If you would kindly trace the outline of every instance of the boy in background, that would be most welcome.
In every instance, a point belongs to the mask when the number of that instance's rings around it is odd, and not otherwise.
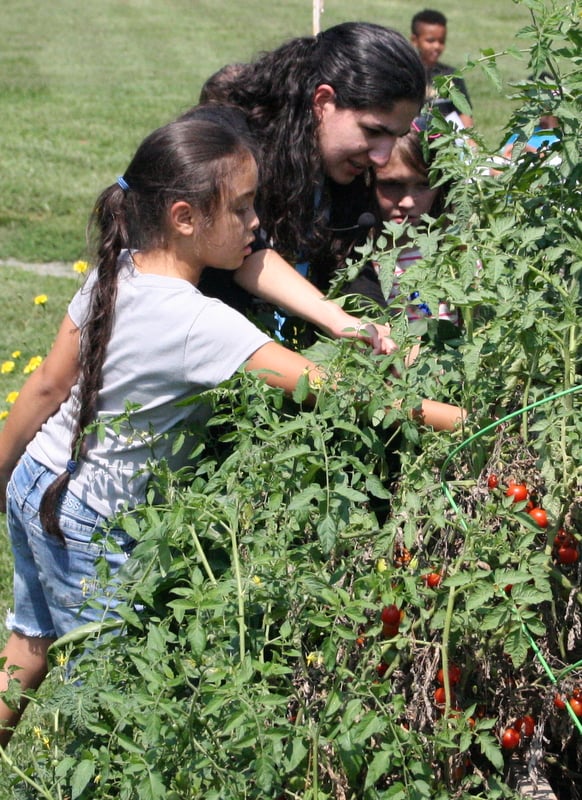
[[[463,112],[455,106],[451,99],[438,97],[438,91],[434,84],[434,79],[439,76],[450,75],[456,72],[455,68],[439,61],[446,47],[447,25],[447,20],[444,14],[436,10],[426,9],[415,14],[411,22],[411,42],[418,52],[426,71],[427,81],[427,99],[428,103],[439,110],[445,118],[453,122],[455,126],[461,128],[473,126],[473,117]],[[470,105],[470,99],[464,80],[456,76],[453,80],[454,85],[465,97]]]

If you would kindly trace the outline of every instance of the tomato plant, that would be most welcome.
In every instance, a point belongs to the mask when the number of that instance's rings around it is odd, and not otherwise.
[[[488,476],[487,484],[489,489],[494,489],[498,488],[499,484],[499,482],[498,478],[496,474],[492,474]]]

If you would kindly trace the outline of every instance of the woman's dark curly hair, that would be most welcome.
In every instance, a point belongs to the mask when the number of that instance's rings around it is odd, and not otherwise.
[[[310,256],[329,243],[331,236],[325,225],[329,225],[330,185],[325,185],[313,111],[313,96],[318,85],[327,84],[334,88],[336,107],[358,110],[377,109],[390,112],[397,101],[407,99],[422,105],[425,93],[425,72],[416,52],[403,35],[394,30],[372,23],[348,22],[333,27],[313,37],[296,38],[246,64],[237,64],[235,70],[222,70],[210,78],[211,84],[202,89],[203,100],[234,105],[244,111],[257,146],[260,175],[257,205],[262,227],[272,239],[277,249],[289,255],[301,253]],[[316,208],[316,191],[323,188],[323,195]],[[220,85],[216,96],[211,95],[214,84]]]

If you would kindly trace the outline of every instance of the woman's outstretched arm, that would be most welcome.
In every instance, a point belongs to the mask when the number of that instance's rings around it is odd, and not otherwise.
[[[343,337],[360,339],[371,345],[375,354],[391,354],[399,348],[390,337],[390,327],[382,324],[364,323],[357,317],[349,314],[334,302],[325,298],[321,291],[307,280],[273,249],[265,249],[254,252],[246,258],[243,264],[235,273],[235,281],[248,292],[282,308],[290,314],[299,317],[316,326],[335,338]]]

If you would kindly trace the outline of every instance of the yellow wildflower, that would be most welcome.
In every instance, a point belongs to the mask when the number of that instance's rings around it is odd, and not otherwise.
[[[19,350],[15,350],[11,355],[13,359],[19,358],[21,354],[21,351]]]
[[[9,373],[13,371],[15,367],[15,362],[11,360],[8,360],[3,362],[0,368],[0,373],[5,374]]]
[[[48,298],[46,294],[38,294],[34,299],[34,304],[37,305],[43,305],[47,303]]]
[[[18,391],[11,391],[6,397],[6,402],[10,404],[14,403],[18,397],[19,393]]]
[[[78,260],[74,262],[72,267],[74,272],[81,274],[83,274],[87,271],[88,267],[88,263],[82,260]]]
[[[37,356],[29,358],[28,364],[24,367],[23,372],[24,374],[28,374],[36,370],[43,360],[42,356]]]
[[[6,410],[4,410],[0,412],[0,421],[4,420],[8,415],[10,413]]]
[[[42,729],[38,726],[34,726],[33,731],[34,735],[38,738],[40,739],[42,736]]]
[[[68,660],[67,655],[63,653],[59,653],[57,657],[57,662],[60,667],[64,667],[67,664]]]
[[[251,579],[251,580],[254,584],[258,586],[262,584],[262,581],[260,577],[256,575],[254,575]]]
[[[50,745],[50,738],[49,740],[48,736],[44,736],[42,740],[44,745],[48,748]]]

